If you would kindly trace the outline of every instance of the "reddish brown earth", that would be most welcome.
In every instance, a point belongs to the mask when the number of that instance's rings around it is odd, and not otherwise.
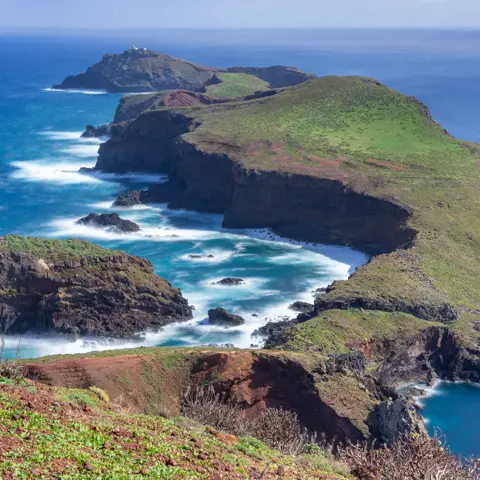
[[[359,440],[368,437],[368,428],[356,404],[348,408],[331,395],[333,384],[323,381],[296,359],[275,352],[223,351],[145,349],[146,354],[125,355],[67,359],[27,364],[29,376],[51,386],[77,388],[99,387],[106,391],[112,399],[120,401],[134,411],[156,414],[180,415],[182,396],[189,384],[213,385],[217,392],[223,393],[235,403],[255,412],[274,407],[296,412],[301,423],[310,430],[324,432],[328,438]],[[368,408],[373,408],[373,403]]]

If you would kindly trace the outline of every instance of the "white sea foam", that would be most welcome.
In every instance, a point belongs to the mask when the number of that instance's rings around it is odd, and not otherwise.
[[[48,88],[44,88],[43,91],[48,92],[69,93],[78,93],[88,95],[99,95],[106,94],[109,93],[103,90],[71,89],[62,89]]]
[[[12,162],[11,164],[15,169],[11,174],[11,178],[35,182],[54,182],[64,184],[98,183],[102,181],[90,176],[79,173],[80,167],[85,167],[94,166],[88,164],[62,161],[55,163],[43,160],[31,161]]]
[[[104,137],[99,138],[97,137],[83,137],[81,136],[83,132],[79,131],[71,132],[73,131],[53,131],[47,130],[38,132],[39,135],[47,137],[51,140],[58,141],[74,141],[80,143],[90,143],[99,144],[106,140]]]
[[[199,252],[193,251],[189,253],[184,254],[179,257],[180,260],[189,262],[198,263],[209,263],[216,264],[226,262],[231,259],[235,252],[234,251],[212,249]],[[201,256],[197,258],[191,258],[191,255]],[[209,258],[209,255],[213,255],[214,256]]]
[[[246,229],[245,232],[249,237],[260,239],[267,242],[288,244],[294,246],[322,254],[325,259],[329,261],[335,262],[349,266],[349,273],[352,273],[356,266],[366,264],[369,258],[366,254],[346,246],[340,246],[326,245],[318,243],[306,242],[291,239],[275,234],[269,229]]]
[[[96,157],[98,153],[99,148],[97,143],[92,145],[88,144],[75,144],[68,147],[61,149],[61,151],[67,154],[76,156],[84,158]]]
[[[89,204],[87,205],[90,207],[97,210],[109,210],[112,206],[113,201],[103,201],[101,202],[97,202]]]
[[[157,174],[141,173],[126,173],[122,174],[112,173],[107,173],[99,171],[97,172],[92,172],[92,175],[104,180],[111,181],[126,181],[144,183],[163,183],[167,181],[168,177],[164,175]]]
[[[59,236],[63,237],[65,236],[83,238],[93,238],[107,240],[139,240],[162,241],[182,241],[201,240],[218,237],[218,233],[204,230],[197,230],[181,229],[170,227],[144,227],[140,232],[122,234],[122,233],[111,232],[104,229],[85,225],[79,225],[75,223],[78,218],[63,218],[54,220],[48,224],[52,229],[48,235],[55,237]]]

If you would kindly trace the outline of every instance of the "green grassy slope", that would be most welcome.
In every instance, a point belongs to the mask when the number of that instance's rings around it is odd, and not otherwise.
[[[103,257],[114,254],[116,252],[82,240],[54,240],[32,237],[26,237],[18,235],[9,235],[4,237],[0,237],[0,252],[10,251],[27,254],[47,260],[57,261],[58,260],[73,260],[84,257]]]
[[[450,304],[458,311],[459,317],[453,328],[470,336],[475,336],[476,309],[480,309],[480,221],[480,199],[478,195],[480,151],[478,146],[452,138],[430,116],[427,108],[420,102],[366,78],[329,76],[313,80],[265,99],[239,102],[234,104],[192,109],[182,112],[202,124],[183,138],[208,152],[225,152],[245,167],[265,171],[271,170],[337,179],[359,191],[409,207],[412,213],[408,224],[419,232],[413,249],[380,256],[357,272],[346,282],[337,282],[333,291],[326,296],[331,299],[342,296],[360,296],[367,299],[396,299],[410,303]],[[394,321],[390,314],[385,314],[383,322]],[[365,316],[376,315],[365,311]]]
[[[286,456],[270,449],[257,440],[250,438],[238,438],[215,431],[192,421],[180,418],[168,420],[164,418],[130,413],[119,403],[114,403],[100,390],[54,389],[32,382],[16,385],[2,378],[0,392],[0,477],[6,480],[34,478],[51,479],[109,479],[113,480],[145,478],[156,479],[245,479],[256,478],[275,479],[280,477],[287,480],[301,478],[330,480],[347,478],[332,461],[320,454],[297,457]]]
[[[244,73],[218,73],[217,76],[221,81],[221,83],[208,86],[206,90],[207,94],[212,96],[233,98],[251,95],[259,91],[267,90],[269,87],[268,83],[255,76]]]

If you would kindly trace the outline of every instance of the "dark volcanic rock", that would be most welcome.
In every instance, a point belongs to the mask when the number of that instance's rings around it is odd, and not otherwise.
[[[7,334],[42,333],[60,333],[72,336],[84,336],[126,338],[135,338],[135,335],[149,329],[157,329],[170,323],[187,320],[192,317],[192,310],[179,290],[154,274],[152,265],[149,261],[120,252],[103,249],[82,241],[74,240],[59,241],[36,239],[25,241],[22,251],[10,250],[7,241],[0,239],[0,307],[2,326]],[[27,253],[29,242],[35,242],[31,253]]]
[[[216,308],[208,311],[208,316],[210,323],[214,325],[231,326],[236,326],[244,324],[245,320],[241,316],[233,314],[222,308]]]
[[[359,351],[353,350],[347,353],[334,355],[327,360],[326,365],[326,373],[330,375],[336,373],[349,374],[364,375],[366,372],[366,357]]]
[[[413,383],[420,383],[432,384],[438,377],[452,381],[467,381],[480,383],[480,349],[471,347],[467,348],[461,338],[448,328],[435,326],[426,329],[416,335],[405,337],[399,337],[385,342],[378,347],[379,353],[384,356],[384,362],[375,374],[382,384],[395,387]]]
[[[419,418],[414,404],[406,399],[387,400],[378,405],[368,418],[372,435],[383,443],[390,444],[394,442],[399,436],[419,431],[422,427],[422,423]]]
[[[145,49],[132,48],[120,54],[110,54],[104,55],[100,62],[88,68],[86,72],[81,74],[68,76],[61,84],[53,87],[59,89],[99,89],[114,92],[133,92],[156,91],[174,89],[196,90],[212,77],[216,69],[199,65],[163,54]]]
[[[229,72],[236,73],[244,73],[256,76],[269,83],[271,88],[281,88],[296,85],[315,78],[315,75],[305,72],[293,67],[279,66],[273,66],[269,67],[232,67],[228,69]]]
[[[125,233],[137,232],[141,229],[137,224],[129,220],[122,219],[119,215],[115,213],[107,214],[100,214],[92,213],[78,220],[76,223],[82,225],[89,225],[104,228],[110,231]]]
[[[425,303],[411,303],[404,299],[390,298],[367,298],[358,296],[334,296],[332,299],[328,294],[335,291],[335,282],[327,290],[327,295],[318,297],[315,301],[315,309],[317,313],[326,310],[335,309],[346,310],[352,308],[361,308],[367,310],[374,310],[390,312],[401,312],[409,314],[425,320],[436,321],[447,323],[454,322],[459,315],[451,305],[444,303],[435,304],[425,301]]]
[[[126,193],[121,195],[117,198],[113,204],[113,207],[129,207],[142,204],[142,197],[145,192],[137,190],[135,191],[130,191]]]
[[[293,310],[293,311],[305,313],[310,313],[314,311],[314,305],[306,302],[301,301],[297,301],[290,305],[289,304],[289,309]]]
[[[211,283],[215,285],[219,285],[232,286],[245,284],[245,281],[240,278],[228,277],[216,282]]]
[[[108,125],[104,125],[97,127],[95,127],[91,125],[87,125],[86,128],[85,132],[81,135],[81,137],[88,138],[94,138],[108,136],[110,132],[110,128]]]

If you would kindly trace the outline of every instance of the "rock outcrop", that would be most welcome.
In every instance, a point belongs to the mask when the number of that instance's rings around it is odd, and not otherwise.
[[[0,317],[3,331],[8,334],[41,333],[60,333],[72,336],[86,336],[116,338],[131,338],[149,329],[158,329],[167,324],[190,319],[192,315],[191,308],[179,290],[154,274],[152,264],[146,260],[117,251],[107,250],[82,241],[70,240],[58,241],[17,237],[0,238]]]
[[[139,225],[129,220],[123,219],[116,213],[102,214],[91,213],[91,214],[76,221],[76,224],[83,225],[92,226],[104,229],[111,232],[122,233],[130,233],[139,231],[140,229]]]
[[[209,322],[214,325],[225,326],[238,326],[244,324],[245,320],[241,316],[233,314],[222,308],[216,308],[208,311]]]
[[[172,89],[182,89],[195,90],[203,85],[206,81],[212,77],[216,69],[199,65],[163,54],[145,49],[133,47],[120,54],[108,54],[103,56],[100,62],[88,68],[86,72],[81,74],[68,76],[62,83],[53,87],[57,89],[98,89],[113,92],[135,92],[156,91]]]
[[[245,284],[245,280],[244,280],[240,278],[228,277],[223,279],[216,282],[213,282],[214,285],[233,286]]]
[[[314,310],[314,305],[307,302],[301,301],[297,301],[290,305],[289,304],[289,309],[290,309],[296,312],[307,313],[312,313]]]
[[[119,196],[114,202],[112,206],[115,207],[130,207],[143,204],[142,200],[145,192],[138,190],[134,191],[129,191],[126,193]]]
[[[468,345],[466,341],[446,327],[433,326],[413,336],[404,336],[379,343],[376,347],[376,353],[385,359],[376,374],[382,384],[396,387],[411,383],[417,383],[421,382],[431,384],[438,378],[453,381],[467,381],[480,383],[480,349]]]

